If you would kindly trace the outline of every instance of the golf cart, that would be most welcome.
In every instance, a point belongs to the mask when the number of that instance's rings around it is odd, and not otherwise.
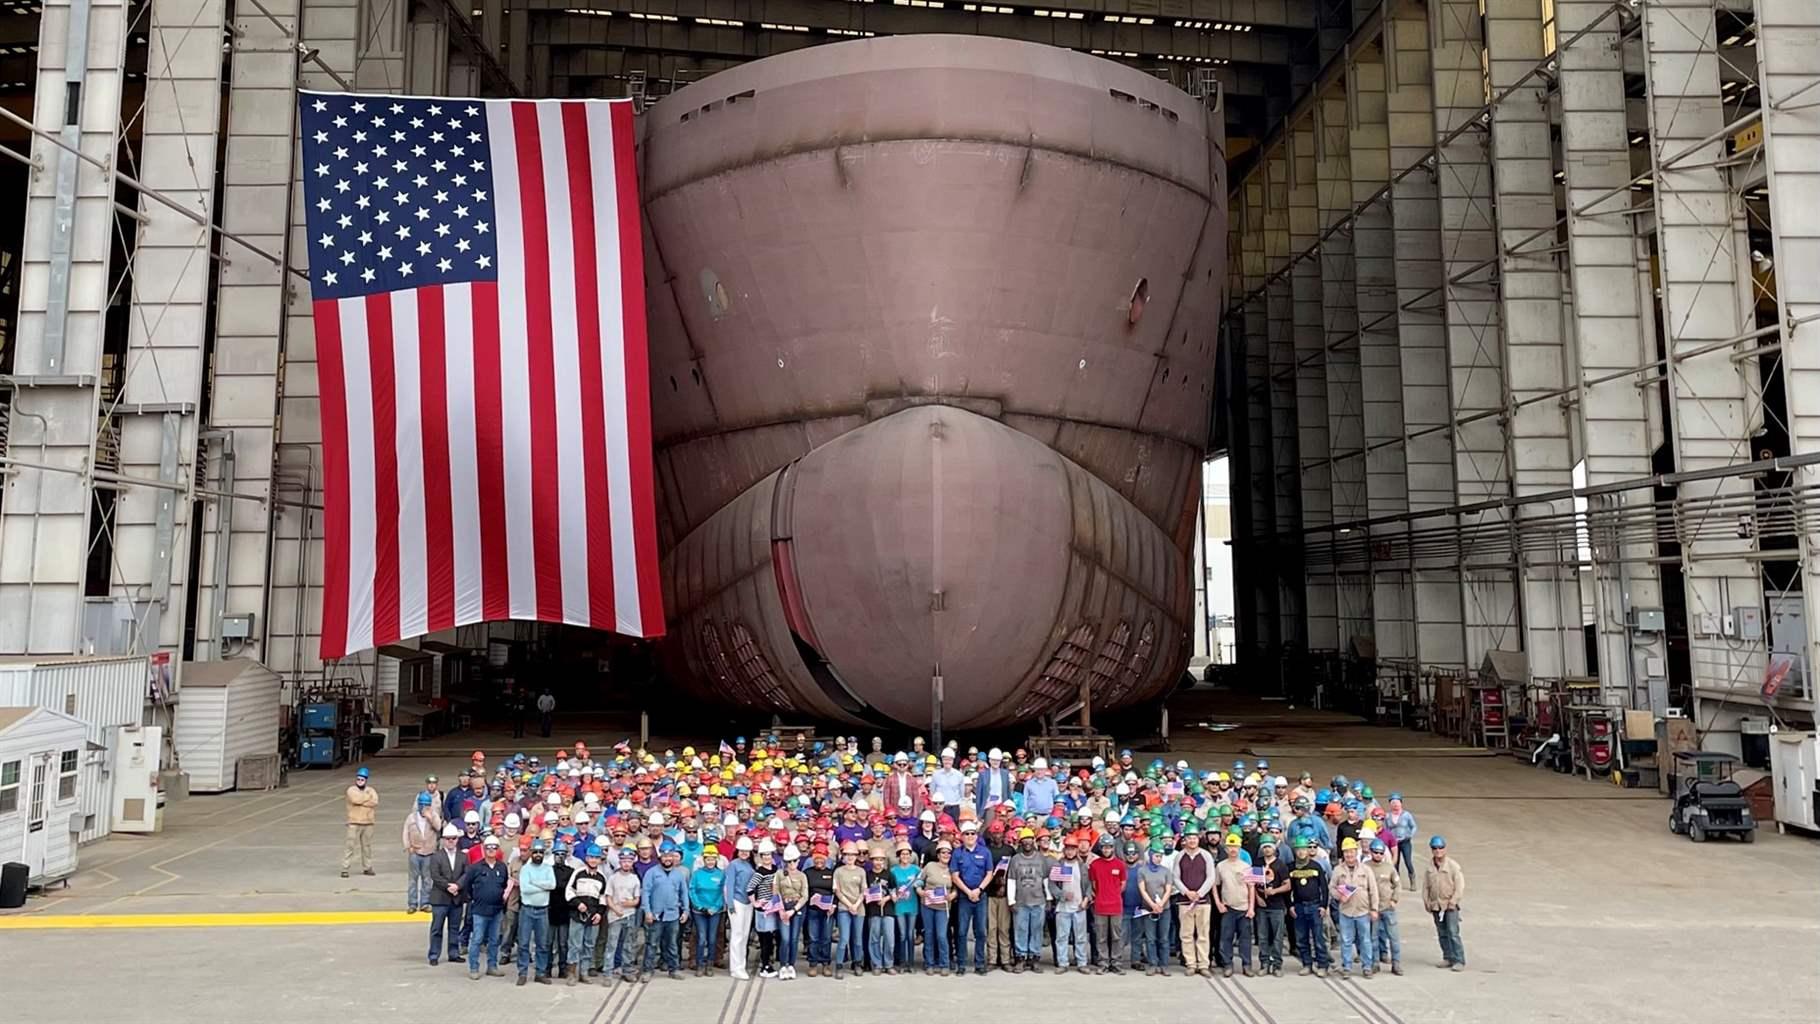
[[[1730,779],[1737,759],[1726,753],[1700,751],[1681,751],[1674,755],[1673,803],[1669,820],[1670,832],[1686,835],[1695,842],[1703,842],[1710,836],[1734,834],[1744,842],[1754,842],[1756,826],[1748,801],[1740,787]]]

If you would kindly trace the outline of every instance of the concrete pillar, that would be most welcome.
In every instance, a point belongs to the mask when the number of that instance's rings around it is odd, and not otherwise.
[[[1557,0],[1558,33],[1564,38],[1596,26],[1558,55],[1562,165],[1567,210],[1568,271],[1572,295],[1571,318],[1581,387],[1574,405],[1588,487],[1647,477],[1663,434],[1656,387],[1640,388],[1638,377],[1618,374],[1655,359],[1653,285],[1648,254],[1629,209],[1636,194],[1627,187],[1632,175],[1619,23],[1600,0]],[[1631,707],[1666,707],[1666,638],[1660,626],[1644,632],[1633,628],[1635,610],[1662,612],[1662,586],[1653,531],[1617,530],[1611,524],[1646,512],[1654,501],[1653,491],[1646,489],[1594,496],[1587,505],[1600,674],[1607,691],[1623,690]]]
[[[1253,611],[1252,639],[1274,650],[1283,642],[1278,561],[1274,553],[1278,531],[1273,439],[1272,380],[1267,298],[1259,293],[1268,274],[1264,215],[1267,187],[1265,175],[1253,174],[1243,184],[1238,214],[1240,258],[1232,262],[1240,278],[1236,294],[1246,297],[1235,329],[1228,333],[1245,345],[1241,361],[1244,371],[1243,391],[1234,389],[1234,401],[1243,401],[1246,423],[1245,478],[1248,524],[1246,562],[1257,571],[1245,574],[1246,606]]]
[[[1266,267],[1272,275],[1265,290],[1266,296],[1273,480],[1277,536],[1276,563],[1278,575],[1281,641],[1287,646],[1307,648],[1311,642],[1305,595],[1310,588],[1304,580],[1301,531],[1303,525],[1294,336],[1294,295],[1289,275],[1276,273],[1290,259],[1290,165],[1285,146],[1280,144],[1263,157],[1267,184],[1263,204]]]
[[[82,648],[92,480],[87,474],[96,462],[101,363],[115,216],[113,175],[35,135],[29,149],[40,171],[32,175],[25,201],[25,226],[18,283],[19,311],[12,338],[17,345],[7,453],[15,459],[72,469],[73,473],[20,468],[8,479],[0,533],[0,653],[70,653]],[[38,81],[32,113],[35,126],[107,167],[116,161],[128,11],[123,0],[46,0],[39,24]]]
[[[1318,243],[1321,230],[1318,206],[1314,124],[1309,116],[1291,126],[1287,139],[1288,254],[1296,259],[1288,274],[1291,303],[1291,330],[1303,544],[1328,544],[1331,534],[1305,532],[1333,524],[1330,474],[1332,450],[1329,432],[1323,317],[1322,263],[1317,254],[1303,255]],[[1315,559],[1323,568],[1307,569],[1306,590],[1307,643],[1310,650],[1336,650],[1342,645],[1338,627],[1338,587],[1331,556]]]
[[[1775,261],[1780,332],[1764,341],[1780,341],[1792,453],[1820,453],[1820,272],[1820,137],[1820,9],[1811,0],[1757,0],[1758,60]],[[1806,635],[1801,640],[1809,701],[1813,699],[1816,672],[1820,672],[1820,526],[1810,517],[1801,535],[1801,586]],[[1820,468],[1798,470],[1794,483],[1811,487],[1820,481]],[[1777,647],[1787,649],[1795,645],[1780,641]]]
[[[1571,488],[1574,463],[1565,409],[1557,397],[1569,378],[1570,351],[1564,342],[1560,267],[1551,249],[1558,217],[1547,79],[1531,70],[1545,57],[1542,0],[1487,0],[1484,24],[1491,91],[1502,97],[1493,113],[1491,140],[1495,158],[1494,193],[1500,260],[1498,276],[1510,490],[1519,498]],[[1585,674],[1580,592],[1575,572],[1579,534],[1568,526],[1573,508],[1570,500],[1524,503],[1516,511],[1522,593],[1520,609],[1523,634],[1507,638],[1502,647],[1522,643],[1533,677],[1556,678]],[[1543,520],[1534,530],[1526,523]]]
[[[1390,154],[1384,48],[1375,45],[1355,55],[1348,77],[1350,201],[1360,210],[1352,226],[1352,238],[1361,399],[1360,440],[1369,449],[1363,460],[1368,519],[1392,519],[1408,512],[1401,368],[1398,347],[1397,279],[1398,265],[1389,184],[1393,171]],[[1371,527],[1370,542],[1372,632],[1380,662],[1414,659],[1414,608],[1407,556],[1393,556],[1406,527],[1400,522]]]
[[[1487,97],[1479,0],[1433,0],[1431,35],[1443,285],[1451,395],[1454,416],[1455,501],[1465,507],[1510,496],[1508,447],[1501,415],[1505,407],[1502,329],[1495,276],[1499,253],[1488,135],[1480,116]],[[1476,669],[1489,649],[1518,649],[1521,639],[1515,577],[1508,552],[1510,525],[1505,508],[1496,507],[1459,513],[1459,551],[1466,665]]]
[[[214,239],[206,224],[213,221],[222,91],[224,0],[154,0],[150,13],[147,74],[138,178],[191,213],[190,218],[143,196],[136,206],[142,217],[132,264],[133,283],[123,400],[115,416],[121,433],[122,471],[132,476],[176,483],[189,480],[196,460],[200,404],[205,373],[209,286]],[[116,507],[111,593],[133,603],[140,628],[140,649],[181,650],[189,617],[186,586],[190,568],[192,504],[180,492],[147,487],[125,489]],[[259,259],[231,242],[222,242],[221,252],[234,263]]]
[[[1683,358],[1688,352],[1751,332],[1755,323],[1743,235],[1744,208],[1718,164],[1727,151],[1713,11],[1709,0],[1654,0],[1640,7],[1645,48],[1663,334],[1669,356],[1670,418],[1679,472],[1719,471],[1754,458],[1750,440],[1761,419],[1756,358],[1734,361],[1717,355]],[[1680,484],[1682,561],[1697,723],[1703,698],[1756,693],[1766,660],[1761,628],[1763,601],[1751,502],[1755,483],[1748,477],[1725,475]],[[1733,617],[1740,609],[1757,614],[1758,638],[1744,637],[1744,622]],[[1743,527],[1712,530],[1711,519]]]
[[[1445,310],[1438,161],[1429,159],[1436,137],[1431,23],[1422,10],[1401,6],[1387,23],[1386,100],[1390,168],[1401,176],[1392,185],[1391,215],[1396,257],[1397,337],[1402,394],[1402,414],[1408,438],[1405,446],[1408,508],[1412,514],[1450,508],[1455,502],[1455,435],[1451,423],[1454,416]],[[1416,554],[1409,543],[1416,525],[1426,531],[1451,529],[1456,519],[1450,515],[1428,515],[1405,530],[1403,547],[1411,566],[1415,636],[1413,655],[1423,666],[1463,667],[1467,660],[1459,560],[1449,555]],[[1407,175],[1398,170],[1427,163]]]

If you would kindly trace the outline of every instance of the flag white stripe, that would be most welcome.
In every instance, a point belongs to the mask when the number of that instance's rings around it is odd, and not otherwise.
[[[612,142],[611,106],[604,104],[589,104],[588,113],[591,170],[593,179],[597,272],[602,324],[602,373],[605,402],[607,489],[611,525],[615,623],[595,625],[633,635],[644,635],[640,612],[632,504],[624,351],[624,322],[619,245],[617,171]],[[635,386],[649,386],[641,380]]]
[[[417,291],[410,288],[391,293],[394,347],[395,433],[395,461],[398,502],[397,521],[389,526],[397,531],[399,615],[400,638],[422,636],[428,629],[428,572],[413,567],[427,567],[426,511],[423,472],[421,357]]]
[[[506,472],[506,522],[511,616],[516,619],[537,620],[532,477],[532,462],[539,455],[532,450],[531,437],[525,266],[515,136],[511,103],[486,105],[493,178],[499,293],[503,460]]]
[[[376,517],[373,403],[365,298],[340,299],[336,304],[340,314],[348,446],[348,554],[347,651],[351,653],[372,648],[376,565]]]
[[[475,385],[472,320],[472,284],[463,283],[444,286],[445,351],[450,453],[449,463],[454,569],[454,612],[459,625],[483,620],[479,519]]]
[[[575,258],[571,225],[573,220],[561,101],[544,101],[537,103],[549,244],[550,288],[558,448],[559,521],[563,619],[570,624],[586,625],[590,623],[589,603],[586,468],[582,445],[579,326],[574,274]]]

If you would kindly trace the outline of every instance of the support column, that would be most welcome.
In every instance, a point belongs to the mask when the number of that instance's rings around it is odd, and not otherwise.
[[[1455,502],[1465,505],[1508,498],[1510,488],[1505,426],[1503,345],[1495,274],[1499,256],[1487,135],[1478,117],[1487,98],[1482,31],[1478,0],[1431,0],[1434,113],[1438,158],[1442,274],[1451,394],[1454,416]],[[1466,664],[1476,670],[1488,650],[1518,647],[1521,642],[1515,578],[1507,548],[1510,524],[1504,508],[1460,513],[1459,550]]]
[[[82,649],[86,575],[99,412],[101,360],[115,220],[113,174],[35,135],[29,151],[42,172],[31,175],[25,205],[14,371],[16,390],[11,402],[8,455],[23,460],[78,471],[55,472],[19,467],[9,479],[0,534],[0,653],[70,653]],[[33,124],[105,167],[117,160],[127,10],[123,0],[47,0],[39,24],[38,82],[33,109]]]
[[[1558,32],[1564,39],[1599,23],[1559,55],[1562,160],[1566,203],[1571,310],[1581,387],[1575,406],[1588,487],[1647,477],[1662,436],[1657,385],[1641,388],[1635,375],[1603,379],[1656,358],[1649,252],[1628,209],[1634,194],[1627,186],[1632,176],[1619,24],[1602,0],[1556,0]],[[1618,525],[1649,513],[1655,495],[1645,488],[1589,498],[1588,525],[1598,637],[1599,673],[1607,689],[1627,691],[1631,707],[1664,711],[1667,704],[1665,635],[1661,629],[1635,630],[1634,610],[1664,610],[1655,530],[1647,525],[1625,529]]]
[[[1386,24],[1387,128],[1391,168],[1406,168],[1427,161],[1428,166],[1400,177],[1392,186],[1391,216],[1396,256],[1397,337],[1403,417],[1406,434],[1407,501],[1411,514],[1447,508],[1455,503],[1454,413],[1444,308],[1438,162],[1428,158],[1436,138],[1431,25],[1423,10],[1403,5]],[[1412,654],[1422,666],[1464,667],[1467,662],[1461,576],[1457,560],[1451,553],[1418,555],[1408,544],[1412,529],[1403,534],[1412,574],[1415,641]],[[1456,518],[1451,516],[1429,516],[1420,521],[1424,530],[1452,530]]]
[[[1366,466],[1362,457],[1363,429],[1353,225],[1349,221],[1354,206],[1350,165],[1347,87],[1343,81],[1319,96],[1314,106],[1314,153],[1318,227],[1323,234],[1334,228],[1319,249],[1324,377],[1327,406],[1327,468],[1331,491],[1331,522],[1353,522],[1367,518]],[[1338,647],[1346,649],[1354,637],[1373,633],[1369,563],[1355,558],[1335,558]],[[1330,534],[1325,538],[1341,551],[1359,551],[1358,546],[1337,543],[1358,539]]]
[[[1309,531],[1333,523],[1330,472],[1331,449],[1329,436],[1322,304],[1323,294],[1321,259],[1311,255],[1295,262],[1288,276],[1291,299],[1291,329],[1301,511],[1302,545],[1329,543],[1327,532],[1310,536]],[[1291,126],[1287,138],[1288,254],[1302,254],[1317,243],[1320,234],[1314,128],[1311,117]],[[1309,650],[1337,650],[1339,646],[1337,578],[1329,557],[1326,571],[1309,573],[1305,583]]]
[[[1240,339],[1244,347],[1242,362],[1245,371],[1243,391],[1234,388],[1235,401],[1243,400],[1246,420],[1246,477],[1248,520],[1246,565],[1256,568],[1242,584],[1251,595],[1255,640],[1274,652],[1283,642],[1278,565],[1274,456],[1271,365],[1267,297],[1257,294],[1267,276],[1264,210],[1268,185],[1264,175],[1252,174],[1244,182],[1240,209],[1239,260],[1233,262],[1239,273],[1238,294],[1248,297],[1229,336]]]
[[[1276,562],[1281,641],[1286,646],[1306,649],[1311,643],[1305,596],[1309,588],[1303,577],[1302,504],[1296,393],[1293,292],[1288,275],[1278,275],[1266,286],[1266,298],[1270,404]],[[1283,145],[1264,156],[1266,181],[1263,208],[1266,268],[1272,272],[1286,264],[1290,256],[1289,161]]]
[[[1820,147],[1820,13],[1813,0],[1757,0],[1758,64],[1775,259],[1780,334],[1764,341],[1780,341],[1792,453],[1820,453],[1820,271]],[[1820,525],[1810,516],[1801,535],[1801,571],[1806,636],[1803,643],[1808,700],[1813,700],[1820,663]],[[1820,485],[1820,469],[1807,467],[1796,472],[1796,485]]]
[[[190,480],[196,460],[199,407],[207,362],[208,297],[215,240],[206,224],[214,222],[225,16],[224,0],[153,0],[148,34],[148,63],[138,178],[204,221],[205,225],[144,197],[136,204],[141,220],[132,265],[133,288],[122,404],[114,417],[120,428],[123,473],[175,484]],[[124,492],[116,509],[111,593],[134,604],[137,650],[163,649],[180,652],[189,619],[187,595],[194,506],[180,491],[135,487]],[[221,249],[233,262],[258,259],[228,241]]]
[[[1402,378],[1398,347],[1397,254],[1390,195],[1386,195],[1391,169],[1384,49],[1375,46],[1357,54],[1349,75],[1351,129],[1349,143],[1350,196],[1355,207],[1366,203],[1353,223],[1354,275],[1361,395],[1361,443],[1369,449],[1363,460],[1368,519],[1391,519],[1409,512],[1405,462]],[[1415,658],[1413,591],[1406,553],[1400,559],[1393,556],[1405,528],[1400,522],[1371,527],[1371,590],[1372,628],[1379,661],[1403,661]]]
[[[1548,89],[1544,77],[1529,73],[1545,56],[1542,0],[1487,0],[1485,22],[1490,89],[1502,98],[1494,112],[1491,129],[1495,166],[1493,178],[1500,261],[1498,277],[1510,487],[1516,498],[1571,489],[1574,462],[1565,409],[1557,399],[1526,401],[1540,394],[1558,395],[1568,379],[1569,351],[1564,343],[1560,269],[1552,249],[1557,218]],[[1523,646],[1531,675],[1548,679],[1585,674],[1580,591],[1573,563],[1577,561],[1578,534],[1566,526],[1573,509],[1571,500],[1525,503],[1515,511],[1522,602],[1512,608],[1524,628],[1521,635],[1505,634],[1501,647]],[[1545,523],[1532,530],[1525,523],[1539,519]]]
[[[1748,333],[1755,327],[1741,237],[1743,207],[1718,164],[1727,151],[1713,8],[1709,0],[1653,0],[1642,6],[1662,309],[1677,469],[1685,473],[1717,470],[1753,459],[1750,441],[1760,422],[1761,406],[1754,398],[1759,371],[1756,359],[1682,358],[1688,352]],[[1713,717],[1701,710],[1701,695],[1756,694],[1765,661],[1764,641],[1742,637],[1733,610],[1752,608],[1761,624],[1763,599],[1754,538],[1753,479],[1722,475],[1679,485],[1679,523],[1697,727],[1708,728]]]

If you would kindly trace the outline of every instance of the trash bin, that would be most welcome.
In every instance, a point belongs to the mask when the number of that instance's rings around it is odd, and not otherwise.
[[[25,904],[30,869],[26,864],[18,862],[9,862],[0,866],[0,910],[20,908]]]

